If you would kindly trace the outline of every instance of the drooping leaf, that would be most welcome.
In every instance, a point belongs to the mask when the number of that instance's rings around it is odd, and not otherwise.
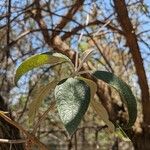
[[[123,81],[113,74],[109,72],[103,71],[96,71],[93,75],[98,79],[99,79],[105,82],[110,86],[116,89],[119,93],[122,98],[122,99],[128,110],[128,112],[129,118],[128,123],[125,127],[125,128],[129,128],[134,125],[135,121],[136,121],[137,113],[137,107],[136,100],[129,86]]]
[[[100,101],[92,100],[91,103],[93,108],[96,112],[98,116],[100,116],[101,119],[105,122],[108,127],[108,131],[110,132],[114,132],[115,131],[115,127],[113,123],[109,120],[109,116],[107,111],[103,105],[102,105]]]
[[[34,119],[36,114],[39,109],[39,107],[40,107],[43,100],[53,91],[57,84],[57,82],[58,81],[54,80],[52,81],[46,85],[40,87],[35,91],[34,91],[31,104],[29,106],[29,110],[28,114],[29,118],[29,122],[32,123],[34,122]]]
[[[57,57],[50,54],[52,53],[44,53],[36,55],[35,55],[31,57],[26,60],[17,68],[14,81],[16,85],[18,81],[21,77],[23,75],[29,71],[37,67],[39,67],[45,64],[49,64],[52,65],[63,62],[67,61],[67,60],[61,57]]]
[[[106,109],[104,107],[101,103],[100,101],[96,101],[94,98],[94,96],[97,90],[97,86],[96,83],[91,80],[81,77],[77,77],[77,78],[82,80],[86,82],[86,84],[90,87],[91,95],[91,100],[90,102],[92,107],[100,118],[101,119],[105,122],[108,127],[108,130],[111,132],[115,131],[115,127],[111,121],[109,120],[109,116]]]
[[[90,89],[84,81],[77,79],[73,78],[70,78],[63,80],[56,86],[55,91],[55,95],[56,103],[58,110],[59,115],[69,134],[71,135],[74,133],[78,126],[89,105],[90,99]]]

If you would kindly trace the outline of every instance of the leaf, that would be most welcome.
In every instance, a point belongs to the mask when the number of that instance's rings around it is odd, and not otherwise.
[[[81,58],[82,63],[83,63],[87,62],[89,58],[94,50],[92,49],[87,49],[86,51],[82,53]]]
[[[113,123],[109,120],[109,116],[107,111],[103,105],[102,105],[100,101],[96,101],[95,100],[91,101],[92,106],[95,111],[96,111],[97,115],[99,115],[101,119],[105,122],[108,127],[109,132],[114,132],[115,131],[115,127]]]
[[[32,123],[34,122],[34,119],[36,114],[39,109],[39,106],[40,108],[42,101],[53,91],[56,86],[58,82],[55,80],[52,81],[46,85],[44,86],[42,86],[35,91],[37,92],[33,91],[35,92],[33,96],[31,104],[29,106],[29,112],[28,114],[29,118],[29,122]]]
[[[35,55],[31,57],[26,60],[17,68],[14,81],[16,85],[18,81],[21,77],[23,75],[29,71],[37,67],[39,67],[45,64],[49,64],[53,65],[59,63],[64,62],[67,60],[61,57],[52,56],[51,53],[43,53],[41,54]]]
[[[103,71],[96,71],[93,75],[97,78],[107,83],[108,83],[108,85],[116,89],[119,93],[122,98],[123,101],[127,107],[128,111],[129,118],[128,123],[124,128],[129,128],[133,126],[136,120],[137,116],[137,107],[136,100],[129,86],[123,81],[113,74],[109,72]]]
[[[84,81],[77,79],[73,78],[69,78],[65,80],[63,80],[56,86],[55,91],[55,95],[56,103],[58,110],[59,115],[69,134],[71,135],[74,133],[78,126],[89,105],[90,99],[90,89]]]
[[[131,142],[131,141],[127,135],[121,127],[117,124],[117,126],[116,130],[115,135],[121,139],[126,142]]]
[[[81,51],[82,52],[83,52],[88,49],[89,49],[89,45],[88,42],[80,42],[78,46]]]
[[[87,62],[93,51],[93,49],[90,49],[86,50],[86,51],[82,53],[81,60],[81,61],[77,70],[79,71],[82,67],[83,65],[83,63]]]
[[[71,59],[65,55],[64,55],[61,53],[55,53],[52,55],[60,58],[63,58],[69,62],[71,62]]]
[[[90,80],[86,78],[80,77],[76,77],[77,79],[82,80],[90,87],[90,90],[91,100],[94,99],[94,96],[97,90],[97,86],[96,83],[91,80]]]
[[[53,67],[53,71],[55,72],[55,76],[57,77],[59,81],[69,77],[70,75],[74,73],[75,69],[74,71],[74,65],[71,61],[67,56],[60,53],[54,53],[54,56],[60,57],[66,59],[67,61],[59,65]]]
[[[85,81],[88,86],[90,87],[91,95],[91,102],[90,100],[93,109],[96,111],[97,115],[99,115],[101,119],[105,122],[108,127],[108,130],[111,132],[115,131],[115,128],[112,122],[110,120],[109,122],[109,117],[107,112],[103,105],[102,106],[101,102],[98,102],[94,100],[94,96],[97,90],[97,86],[96,83],[91,80],[81,77],[76,77],[79,79]]]

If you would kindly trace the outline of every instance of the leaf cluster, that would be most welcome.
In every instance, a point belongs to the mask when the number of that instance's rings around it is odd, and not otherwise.
[[[88,108],[90,104],[95,111],[106,124],[108,127],[109,131],[114,132],[116,127],[122,131],[121,127],[116,123],[112,123],[109,119],[108,113],[102,104],[94,99],[94,95],[96,94],[97,88],[97,84],[91,80],[82,77],[82,74],[87,72],[80,71],[82,67],[83,63],[87,61],[93,50],[87,50],[82,54],[80,62],[78,66],[78,59],[75,66],[68,57],[59,53],[49,54],[51,53],[44,53],[32,56],[26,60],[17,68],[14,81],[16,85],[19,79],[25,74],[29,71],[45,64],[49,64],[52,66],[59,67],[65,64],[67,64],[66,72],[62,70],[61,74],[65,74],[68,69],[70,70],[70,74],[67,74],[63,79],[63,75],[61,78],[57,77],[45,86],[40,87],[34,95],[35,95],[29,108],[29,120],[32,122],[35,116],[38,111],[42,101],[47,96],[54,91],[54,95],[58,112],[61,120],[69,134],[72,135],[76,130]],[[133,126],[136,120],[137,114],[137,109],[136,100],[130,88],[126,83],[116,76],[110,72],[102,71],[97,70],[97,71],[91,73],[92,76],[99,80],[101,80],[108,84],[111,87],[117,90],[122,98],[123,102],[126,106],[128,111],[129,118],[128,120],[128,124],[124,125],[123,128],[127,129]],[[55,68],[57,72],[58,68]]]

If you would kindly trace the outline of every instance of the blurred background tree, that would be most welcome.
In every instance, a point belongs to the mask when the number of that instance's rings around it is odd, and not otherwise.
[[[53,78],[55,74],[54,68],[52,69],[48,66],[42,67],[31,72],[21,79],[17,88],[14,84],[13,79],[16,68],[20,63],[31,55],[49,51],[62,53],[68,56],[74,62],[76,52],[80,53],[90,48],[95,49],[94,53],[85,66],[91,69],[95,69],[106,70],[112,72],[128,83],[131,87],[137,99],[138,105],[138,118],[133,128],[126,131],[132,142],[124,142],[113,134],[107,134],[104,123],[98,117],[90,107],[79,128],[70,141],[67,139],[65,130],[60,121],[57,112],[51,112],[40,125],[37,130],[36,135],[41,141],[51,148],[66,149],[90,149],[90,144],[92,149],[125,149],[150,150],[150,97],[149,93],[150,63],[150,42],[150,2],[147,0],[143,1],[133,0],[102,0],[76,0],[72,1],[66,0],[4,0],[0,2],[0,90],[0,94],[5,103],[1,99],[0,103],[0,108],[6,111],[10,111],[12,118],[18,122],[24,127],[32,131],[33,127],[28,123],[28,109],[33,97],[33,93],[36,92],[41,83],[45,83]],[[127,116],[125,109],[121,102],[118,94],[102,82],[98,84],[99,88],[97,92],[97,97],[102,103],[107,110],[111,121],[126,122]],[[18,130],[9,126],[5,126],[7,123],[0,119],[0,130],[2,134],[0,138],[7,139],[16,139],[20,138]],[[51,94],[43,103],[35,119],[35,123],[48,107],[50,103]],[[11,147],[13,149],[23,149],[23,145],[13,144],[4,144],[0,143],[0,149],[7,150]],[[15,133],[10,134],[6,134],[10,130]]]

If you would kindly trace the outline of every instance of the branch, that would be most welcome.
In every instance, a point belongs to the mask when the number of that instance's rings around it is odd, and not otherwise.
[[[28,140],[32,141],[33,143],[37,145],[43,150],[47,150],[46,146],[42,143],[34,136],[27,131],[21,126],[16,122],[12,120],[7,116],[3,113],[1,111],[0,113],[0,117],[1,117],[6,121],[17,128],[25,134],[28,138]]]
[[[79,31],[85,28],[86,27],[96,25],[102,24],[100,25],[104,25],[107,23],[104,21],[96,20],[92,22],[91,22],[86,25],[81,25],[81,24],[78,26],[72,29],[73,30],[69,33],[67,33],[62,36],[62,40],[65,40],[71,36],[75,34]],[[118,29],[111,24],[110,23],[106,25],[107,28],[113,31],[115,31],[120,34],[123,35],[124,34],[122,30]]]
[[[65,17],[63,17],[61,21],[56,27],[56,29],[60,29],[60,30],[64,28],[69,21],[72,20],[72,19],[76,12],[80,9],[83,4],[85,0],[76,0],[75,4],[69,9]],[[59,35],[58,31],[57,33],[54,33],[53,37],[54,35],[54,37],[58,35]]]
[[[11,10],[11,0],[9,0],[8,3],[8,11],[7,24],[7,47],[9,45],[10,41],[10,28],[11,28],[10,24]],[[7,56],[8,59],[9,55],[9,46],[6,52]]]
[[[133,60],[136,70],[140,87],[141,88],[141,92],[143,108],[144,117],[144,121],[146,124],[150,124],[150,119],[149,115],[150,111],[150,97],[148,84],[146,74],[143,63],[143,60],[141,55],[140,50],[138,43],[137,37],[134,30],[133,26],[129,17],[127,7],[125,3],[125,0],[112,0],[114,1],[115,9],[117,14],[118,20],[124,32],[124,35],[126,39],[128,47],[129,47],[130,52],[132,55]]]
[[[13,140],[7,139],[0,139],[0,143],[4,143],[15,144],[26,143],[27,141],[28,140],[22,139]]]

